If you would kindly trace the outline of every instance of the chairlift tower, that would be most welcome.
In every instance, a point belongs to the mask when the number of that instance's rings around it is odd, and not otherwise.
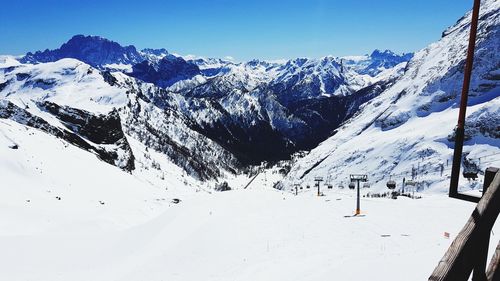
[[[298,190],[300,186],[300,184],[296,183],[294,185],[295,189],[295,193],[296,197],[298,194]]]
[[[316,177],[315,176],[314,181],[316,181],[317,191],[317,196],[320,196],[320,184],[323,180],[323,177]]]
[[[357,202],[355,215],[359,215],[361,214],[360,207],[360,182],[367,182],[368,180],[368,176],[365,174],[351,174],[350,177],[351,182],[357,182]]]

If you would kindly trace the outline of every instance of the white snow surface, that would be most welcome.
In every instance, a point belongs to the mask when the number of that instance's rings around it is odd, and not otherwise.
[[[120,71],[126,73],[131,73],[133,70],[133,66],[129,64],[118,63],[115,63],[111,64],[107,64],[103,65],[103,68],[113,71]]]
[[[16,66],[20,64],[20,63],[16,58],[15,56],[5,55],[0,55],[0,66],[3,67],[7,67]]]
[[[0,68],[4,68],[3,73],[0,77],[0,82],[8,81],[7,87],[1,92],[0,97],[2,99],[8,100],[24,108],[24,105],[38,101],[49,101],[62,106],[68,106],[89,111],[96,113],[106,113],[111,110],[125,105],[128,100],[126,94],[126,90],[111,86],[105,82],[99,71],[88,65],[75,59],[62,59],[58,61],[34,65],[28,64],[21,64],[16,66],[13,70],[9,71],[4,64],[0,63]]]
[[[196,184],[193,180],[185,178],[180,168],[158,157],[157,161],[165,168],[166,180],[153,182],[153,177],[146,177],[140,167],[131,174],[125,173],[121,169],[98,160],[90,153],[53,136],[7,119],[0,119],[0,172],[2,176],[2,182],[0,186],[2,215],[0,221],[0,235],[34,235],[50,232],[76,232],[81,233],[92,232],[97,229],[103,231],[126,228],[132,223],[140,222],[168,207],[171,198],[164,191],[177,189],[176,194],[181,195],[185,192],[194,192],[197,188],[183,187],[179,184],[182,180],[190,181],[186,185]],[[132,149],[137,148],[140,144],[132,142]],[[137,159],[138,163],[142,163],[143,159]],[[12,149],[15,144],[18,149]],[[16,221],[22,222],[16,225]]]
[[[360,112],[333,136],[303,158],[296,160],[289,175],[283,180],[275,168],[261,172],[247,189],[242,189],[250,179],[245,175],[234,176],[224,171],[223,179],[236,191],[213,192],[214,181],[202,182],[190,177],[163,154],[150,149],[130,135],[125,135],[135,156],[136,169],[129,173],[96,159],[95,155],[50,135],[7,119],[0,119],[0,254],[0,280],[18,281],[97,280],[139,281],[144,280],[240,280],[426,280],[474,209],[474,204],[448,198],[444,193],[448,186],[452,149],[447,137],[451,133],[458,114],[456,89],[460,82],[460,72],[454,70],[465,57],[469,14],[445,32],[445,37],[416,54],[410,63],[381,73],[380,80],[405,73],[391,88],[363,106]],[[149,89],[152,85],[140,84],[120,73],[114,73],[118,86],[110,86],[94,68],[71,58],[40,65],[19,65],[13,57],[0,57],[0,84],[9,81],[0,98],[14,103],[60,128],[60,121],[32,105],[37,101],[48,101],[97,113],[106,113],[115,108],[124,107],[129,100],[127,89]],[[500,1],[483,1],[481,16],[488,15],[480,26],[476,71],[486,76],[473,78],[468,116],[474,122],[500,115],[499,83],[488,79],[488,75],[498,75],[498,46],[485,44],[486,30],[498,30]],[[373,191],[381,191],[390,177],[400,183],[403,177],[410,178],[409,172],[413,166],[420,172],[416,179],[425,192],[417,192],[421,199],[361,198],[362,217],[352,217],[355,201],[354,191],[336,188],[350,173],[367,173]],[[198,135],[187,135],[185,124],[173,124],[181,119],[158,119],[163,114],[158,108],[151,108],[138,116],[166,130],[175,141],[194,149]],[[475,159],[500,152],[498,139],[478,132],[466,142],[465,152]],[[233,81],[242,81],[251,86],[267,81],[265,65],[230,64]],[[256,103],[254,95],[229,96],[224,102],[226,106],[241,100],[243,106],[232,109],[237,113]],[[324,176],[333,189],[322,188],[325,196],[315,196],[315,189],[304,188],[316,176]],[[348,85],[355,87],[373,83],[371,79],[353,76]],[[478,193],[480,181],[470,184],[462,180],[461,189]],[[476,164],[482,169],[496,163],[493,157]],[[186,101],[179,95],[171,94],[181,111]],[[499,241],[500,226],[496,223],[490,241]],[[292,183],[300,183],[302,187],[298,196],[294,196],[291,189]],[[334,63],[334,58],[323,58],[305,64]],[[223,149],[213,144],[206,154],[215,155]],[[341,88],[328,95],[347,94],[349,89]],[[285,190],[271,188],[280,179]],[[199,76],[188,83],[203,83]],[[280,63],[272,73],[278,78]],[[489,256],[496,244],[491,242]],[[451,239],[444,238],[445,232],[450,233]],[[138,102],[141,107],[153,106]]]
[[[314,189],[301,190],[298,196],[271,188],[272,182],[279,177],[272,171],[262,172],[247,189],[208,194],[202,187],[189,188],[186,183],[181,183],[182,175],[173,167],[167,167],[165,181],[152,183],[143,180],[137,171],[129,175],[115,167],[95,160],[92,155],[53,137],[9,120],[0,120],[0,167],[2,178],[0,189],[0,279],[13,281],[30,280],[48,281],[69,280],[137,281],[142,280],[264,280],[426,280],[474,208],[474,204],[448,198],[442,195],[426,195],[421,199],[361,199],[363,217],[351,217],[355,202],[354,192],[347,190],[323,190],[325,196],[317,197]],[[491,237],[492,241],[498,241],[500,230],[497,223]],[[175,198],[182,200],[177,205],[171,201]],[[444,232],[450,233],[451,239],[444,238]],[[133,147],[141,144],[131,142]]]

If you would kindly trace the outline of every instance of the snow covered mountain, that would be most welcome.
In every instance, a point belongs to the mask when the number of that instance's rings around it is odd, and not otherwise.
[[[403,75],[393,84],[376,97],[362,105],[359,111],[339,128],[334,135],[322,143],[294,165],[280,187],[287,188],[296,182],[312,184],[314,176],[322,176],[330,180],[330,184],[339,185],[348,181],[349,174],[368,174],[371,184],[379,189],[385,188],[385,182],[391,178],[400,184],[404,178],[418,181],[420,188],[434,187],[439,188],[446,187],[451,168],[451,160],[453,152],[453,130],[456,122],[470,27],[470,13],[467,14],[444,32],[442,39],[416,53],[407,65]],[[475,58],[470,93],[468,116],[466,121],[468,139],[465,144],[465,163],[474,163],[482,172],[488,166],[500,163],[494,156],[500,152],[499,126],[500,122],[500,1],[483,1],[481,9]],[[477,182],[470,185],[461,180],[463,188],[480,186]]]
[[[448,187],[454,135],[470,21],[469,13],[444,32],[442,39],[412,55],[396,55],[388,51],[376,51],[369,56],[345,58],[294,59],[284,62],[253,61],[238,63],[225,60],[181,57],[162,49],[137,50],[99,37],[76,36],[58,50],[30,53],[24,57],[0,56],[0,249],[0,275],[2,280],[94,280],[99,281],[182,280],[301,280],[426,280],[476,206],[460,200],[449,200],[442,194]],[[467,118],[464,168],[500,166],[500,0],[483,0]],[[400,195],[397,200],[367,197],[375,191],[383,190],[389,178],[400,184],[404,178],[417,183],[418,201]],[[357,193],[335,188],[346,185],[349,174],[368,174],[371,188],[360,191],[363,216],[351,217]],[[334,188],[322,188],[323,196],[317,196],[312,186],[317,175]],[[479,194],[480,181],[461,182],[461,188]],[[500,226],[497,222],[491,232],[491,241],[499,241]],[[296,183],[302,187],[297,195],[288,193]],[[287,159],[291,159],[253,166],[263,160]],[[488,260],[498,244],[490,243]],[[232,192],[218,192],[222,187],[231,187]]]
[[[374,50],[370,55],[361,56],[357,56],[343,57],[343,63],[348,67],[354,69],[357,73],[362,74],[366,74],[373,77],[388,69],[390,69],[401,63],[409,61],[413,57],[413,53],[397,54],[389,50],[382,51],[378,50]]]
[[[196,64],[190,62],[186,62],[183,58],[168,54],[166,54],[160,60],[156,60],[149,58],[140,63],[133,65],[130,76],[135,77],[143,81],[155,84],[157,86],[164,88],[171,86],[179,81],[190,79],[197,75],[201,74],[200,70]]]
[[[146,56],[142,54],[133,46],[121,46],[120,44],[98,36],[92,36],[76,35],[58,49],[52,50],[38,51],[34,53],[27,53],[20,61],[23,63],[36,63],[53,62],[65,58],[73,58],[89,64],[95,67],[102,67],[108,64],[118,64],[126,65],[139,63],[146,59]]]
[[[309,150],[332,134],[333,130],[355,113],[359,105],[377,95],[398,77],[403,69],[402,65],[393,68],[391,74],[368,80],[351,69],[342,67],[341,60],[333,57],[325,57],[320,59],[308,59],[304,58],[292,60],[285,63],[276,63],[256,60],[238,64],[200,60],[196,62],[206,69],[210,69],[211,76],[198,75],[192,78],[178,82],[167,89],[188,98],[193,109],[188,111],[198,115],[192,118],[199,121],[203,133],[229,149],[245,162],[256,164],[264,160],[274,160],[288,158],[290,154],[299,150]],[[201,112],[208,112],[202,114],[204,118],[199,118]]]
[[[236,63],[220,59],[210,59],[198,58],[185,59],[181,56],[169,54],[165,49],[145,49],[139,52],[132,46],[123,47],[117,43],[100,37],[76,35],[58,49],[41,52],[29,53],[19,60],[24,63],[38,63],[53,62],[63,58],[74,58],[103,71],[118,71],[152,84],[183,97],[180,102],[183,114],[195,121],[194,129],[225,147],[244,163],[257,164],[264,160],[274,160],[285,159],[298,150],[309,150],[332,134],[333,130],[355,113],[360,104],[373,97],[401,74],[402,66],[397,66],[395,62],[404,62],[404,58],[393,54],[388,51],[384,53],[376,52],[362,61],[358,61],[357,68],[352,65],[344,64],[345,60],[330,56],[319,59],[298,58],[282,63],[254,60],[242,63]],[[359,66],[366,68],[378,66],[377,77],[360,73]],[[372,94],[364,95],[368,91]],[[357,94],[361,89],[365,90]]]
[[[183,115],[177,102],[183,97],[167,94],[164,90],[142,82],[118,72],[114,73],[102,72],[86,64],[74,59],[63,59],[56,62],[32,65],[23,64],[0,68],[0,117],[11,120],[29,127],[36,128],[78,147],[93,153],[99,158],[128,172],[133,172],[139,166],[136,160],[150,154],[147,149],[154,150],[182,168],[190,175],[201,180],[218,178],[225,172],[234,173],[241,167],[232,154],[192,128],[197,124],[187,116]],[[130,145],[131,139],[144,145],[146,149],[134,152]],[[157,170],[157,176],[162,177],[163,172],[153,159],[146,165]],[[161,103],[153,104],[151,100],[161,100]]]
[[[297,164],[284,182],[304,181],[318,173],[328,174],[354,167],[340,163],[355,161],[349,157],[362,157],[360,147],[377,154],[374,140],[358,146],[372,130],[381,134],[403,134],[399,131],[418,121],[426,123],[427,117],[447,112],[447,126],[434,121],[443,132],[439,137],[421,136],[418,141],[409,135],[403,144],[396,141],[392,152],[384,157],[390,159],[422,146],[424,152],[416,151],[406,160],[364,161],[363,170],[373,170],[373,180],[380,183],[385,176],[379,174],[407,172],[416,155],[449,154],[452,131],[448,129],[456,104],[465,50],[467,17],[443,33],[440,41],[415,54],[396,54],[390,51],[375,51],[368,56],[339,58],[330,56],[317,59],[299,58],[283,62],[253,61],[238,63],[221,59],[187,58],[171,54],[164,49],[145,49],[139,52],[132,46],[125,47],[101,37],[77,35],[56,50],[29,53],[18,61],[22,64],[4,62],[0,93],[3,98],[3,117],[11,119],[20,117],[31,120],[35,117],[52,120],[48,132],[55,135],[66,135],[69,128],[73,135],[64,137],[94,153],[100,158],[129,172],[134,170],[135,155],[127,143],[128,138],[135,138],[147,147],[161,152],[192,175],[201,179],[216,178],[227,171],[234,172],[246,165],[289,158],[294,152],[315,149]],[[497,61],[495,45],[498,12],[494,3],[485,5],[480,37],[476,59],[477,64],[471,102],[490,108],[478,111],[478,117],[470,122],[479,125],[468,130],[471,140],[478,134],[486,137],[489,144],[496,141],[495,127],[487,127],[484,120],[498,115],[492,106],[497,96]],[[334,155],[336,146],[350,146],[342,152],[350,156],[317,159],[319,155]],[[112,126],[112,136],[88,136],[107,126]],[[71,95],[72,90],[86,93],[82,95]],[[96,120],[91,124],[82,124],[83,120]],[[88,148],[78,138],[91,143]],[[404,132],[417,132],[413,127]],[[48,127],[41,122],[37,127]]]

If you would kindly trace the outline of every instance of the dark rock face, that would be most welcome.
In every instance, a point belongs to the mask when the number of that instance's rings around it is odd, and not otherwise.
[[[466,118],[465,126],[464,139],[466,142],[476,137],[480,136],[493,139],[500,139],[500,109],[495,112],[481,112],[481,111],[472,114]],[[450,135],[448,135],[447,140],[450,142],[455,142],[456,134],[456,127]]]
[[[238,120],[234,120],[229,116],[226,117],[209,124],[204,124],[204,126],[195,125],[193,128],[216,142],[223,147],[230,151],[244,164],[258,164],[262,161],[274,161],[282,159],[287,159],[296,149],[295,145],[291,142],[280,132],[271,127],[269,123],[262,120],[258,120],[251,126],[242,125]]]
[[[222,169],[235,173],[240,167],[239,161],[230,153],[211,141],[205,136],[194,131],[189,127],[194,123],[179,112],[168,105],[164,104],[161,108],[155,106],[151,101],[145,97],[151,93],[142,93],[132,98],[122,113],[124,117],[123,124],[125,132],[148,147],[164,154],[174,163],[185,170],[189,174],[201,180],[206,180],[220,177],[222,174]]]
[[[134,77],[156,85],[163,88],[170,86],[176,82],[194,77],[196,75],[201,74],[200,69],[193,63],[187,62],[182,58],[169,55],[161,59],[158,63],[154,63],[147,61],[137,64],[133,66],[133,71],[130,75]]]
[[[22,63],[35,63],[52,62],[64,58],[74,58],[96,67],[100,67],[106,64],[120,63],[125,64],[135,64],[141,62],[145,59],[136,49],[134,46],[126,46],[124,47],[117,43],[101,37],[95,36],[76,35],[58,49],[52,50],[38,51],[34,53],[28,53],[21,60]]]
[[[153,83],[160,87],[167,87],[178,81],[191,78],[201,73],[199,67],[194,63],[185,61],[183,58],[171,55],[164,49],[145,49],[141,52],[137,51],[134,46],[121,46],[120,44],[98,36],[92,36],[76,35],[58,49],[52,50],[38,51],[34,53],[27,53],[24,57],[19,60],[23,63],[38,63],[53,62],[65,58],[73,58],[81,61],[99,69],[105,70],[107,64],[124,64],[133,66],[133,72],[131,76],[138,78],[146,82]]]
[[[362,104],[369,101],[380,94],[392,84],[394,80],[376,83],[348,96],[337,96],[298,100],[290,103],[286,106],[265,108],[268,104],[277,103],[271,99],[261,101],[262,106],[260,111],[249,108],[245,115],[239,116],[230,114],[220,104],[218,99],[211,99],[206,103],[197,103],[197,106],[191,106],[196,112],[200,111],[213,110],[213,116],[220,116],[207,122],[194,119],[192,128],[215,141],[222,146],[233,153],[243,164],[257,164],[263,161],[274,161],[289,158],[291,154],[301,150],[308,150],[314,148],[322,141],[334,134],[334,130],[354,115]],[[280,114],[283,121],[269,119],[271,114]],[[208,100],[198,98],[194,101]],[[265,96],[273,96],[272,93]]]
[[[2,91],[8,86],[9,82],[10,81],[7,81],[3,83],[0,83],[0,93]]]
[[[292,140],[296,143],[299,150],[309,150],[317,146],[320,142],[333,135],[335,129],[354,115],[362,104],[371,100],[380,94],[391,85],[395,81],[382,81],[362,89],[351,95],[347,96],[341,96],[323,97],[318,99],[302,100],[292,104],[289,107],[291,113],[302,120],[308,125],[304,132],[300,135],[292,136]]]
[[[117,79],[108,71],[104,71],[100,73],[103,77],[104,81],[108,83],[111,86],[115,86],[117,83]]]
[[[60,120],[69,129],[94,143],[101,144],[114,144],[119,142],[125,138],[121,126],[120,118],[116,110],[111,111],[108,115],[95,115],[89,112],[83,110],[66,107],[62,107],[54,103],[46,101],[42,103],[38,103],[39,107],[49,112]]]
[[[38,106],[43,109],[52,114],[62,122],[69,130],[63,130],[50,124],[42,118],[33,115],[10,102],[0,103],[0,118],[11,119],[19,123],[38,129],[62,139],[78,147],[93,153],[102,160],[129,172],[134,169],[134,156],[121,128],[120,119],[116,111],[111,112],[109,115],[93,115],[92,113],[67,107],[61,107],[55,104],[48,102],[39,103]],[[115,145],[115,149],[105,148],[99,145],[107,145],[109,144]],[[120,154],[123,155],[120,159]]]

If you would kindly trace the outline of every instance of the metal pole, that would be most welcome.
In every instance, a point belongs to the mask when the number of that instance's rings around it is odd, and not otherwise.
[[[357,180],[357,204],[356,213],[354,214],[359,215],[361,213],[360,210],[360,180]]]
[[[480,5],[480,0],[474,0],[469,40],[468,49],[464,74],[464,78],[462,90],[458,121],[456,129],[454,153],[452,167],[449,196],[454,198],[458,193],[458,185],[464,139],[464,129],[466,110],[472,70],[473,64],[475,45],[479,15]]]

